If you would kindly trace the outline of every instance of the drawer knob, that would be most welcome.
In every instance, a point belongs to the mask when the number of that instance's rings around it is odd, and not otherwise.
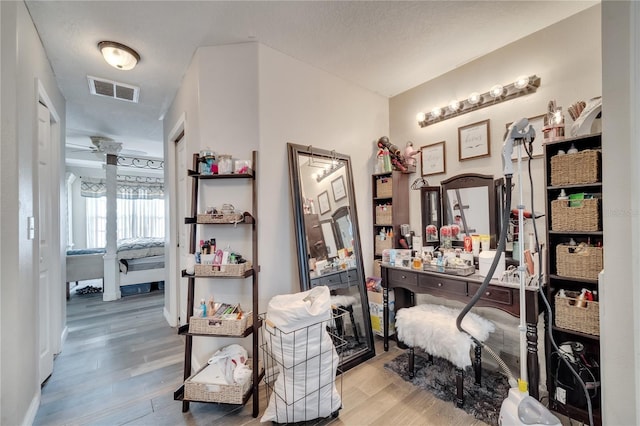
[[[443,285],[443,284],[439,282],[437,285],[438,287],[442,287]]]
[[[489,292],[488,290],[485,294],[486,296],[490,296],[491,294],[490,290]]]
[[[404,275],[402,275],[402,279],[406,279],[407,277]]]

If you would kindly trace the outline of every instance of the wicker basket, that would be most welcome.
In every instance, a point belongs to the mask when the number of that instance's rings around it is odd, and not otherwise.
[[[574,154],[556,155],[551,158],[551,186],[574,184],[585,184],[598,182],[599,178],[598,174],[600,158],[600,150],[584,150]]]
[[[234,384],[230,385],[210,384],[199,383],[193,382],[194,377],[201,371],[209,365],[207,365],[184,381],[184,399],[194,401],[212,402],[232,404],[242,404],[244,397],[251,388],[253,380],[249,380],[243,385]],[[252,367],[252,360],[248,358],[246,365]]]
[[[248,262],[237,264],[220,265],[204,264],[195,264],[195,276],[236,276],[240,277],[244,276],[245,272],[252,268],[251,262],[247,261]]]
[[[212,317],[203,318],[194,316],[190,318],[189,325],[189,332],[196,334],[207,334],[222,335],[239,336],[243,335],[247,328],[253,324],[253,316],[251,312],[244,313],[242,319],[224,319]]]
[[[597,280],[598,275],[603,268],[603,247],[579,246],[571,246],[564,244],[560,244],[556,246],[556,265],[557,275],[568,277]]]
[[[381,177],[376,180],[376,197],[392,197],[392,177]]]
[[[556,326],[566,329],[585,333],[593,335],[599,336],[599,303],[594,301],[587,301],[585,307],[577,306],[578,299],[573,297],[559,297],[556,293],[555,300],[555,306],[556,310],[555,319]],[[569,293],[576,293],[574,292],[566,292]]]
[[[380,236],[376,236],[375,241],[375,249],[374,254],[378,255],[382,255],[383,250],[393,248],[393,239],[391,238],[387,238],[383,240],[378,237]]]
[[[554,231],[596,231],[600,230],[599,199],[593,197],[592,199],[576,200],[553,200],[551,203],[551,229]],[[579,205],[570,207],[570,203],[575,203],[579,201]]]
[[[381,277],[381,267],[382,261],[380,260],[374,260],[373,271],[373,275],[376,277]]]
[[[215,213],[217,214],[197,214],[197,223],[205,224],[212,223],[239,223],[244,221],[244,214],[240,213],[222,214]]]
[[[375,211],[375,223],[384,225],[385,224],[392,224],[392,205],[377,205]]]

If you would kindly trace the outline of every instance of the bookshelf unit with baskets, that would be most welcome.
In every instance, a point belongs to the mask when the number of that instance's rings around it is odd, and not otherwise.
[[[546,327],[550,327],[555,341],[561,350],[557,352],[547,337],[546,347],[547,371],[547,384],[551,409],[569,417],[584,422],[589,423],[587,398],[582,387],[573,378],[570,371],[560,357],[577,360],[579,375],[587,385],[591,401],[594,424],[601,424],[599,366],[600,360],[598,288],[600,284],[599,275],[603,267],[604,238],[602,224],[602,189],[601,134],[585,136],[546,143],[544,147],[546,203],[546,234],[548,245],[546,264],[546,296],[552,307],[552,321],[545,321]],[[566,356],[567,352],[572,352],[572,357]]]
[[[374,255],[374,273],[377,277],[382,275],[379,267],[383,249],[399,248],[400,230],[400,224],[409,224],[409,207],[408,174],[398,171],[372,174],[372,192]],[[385,238],[380,237],[385,234]]]
[[[187,172],[193,180],[191,198],[191,217],[185,218],[185,223],[190,225],[189,249],[191,254],[195,254],[198,228],[207,227],[225,227],[248,226],[251,230],[251,259],[243,263],[223,265],[195,264],[193,275],[182,270],[182,276],[187,277],[187,323],[179,328],[178,333],[185,336],[184,383],[174,394],[174,399],[183,401],[182,412],[188,411],[190,402],[208,402],[238,405],[244,405],[251,397],[253,401],[252,417],[257,417],[259,413],[259,384],[265,372],[258,360],[259,338],[258,331],[262,324],[258,314],[258,278],[259,266],[258,262],[257,205],[257,183],[256,179],[257,151],[252,151],[252,169],[248,169],[245,173],[219,174],[202,174],[198,171],[201,159],[198,154],[193,154],[193,169]],[[251,351],[247,364],[252,370],[251,380],[245,384],[213,385],[200,383],[193,379],[199,372],[192,372],[193,337],[232,338],[240,339],[252,336]],[[204,317],[194,316],[195,291],[196,281],[229,280],[250,280],[252,285],[251,297],[252,301],[251,311],[234,319],[210,316]],[[237,213],[205,214],[198,213],[199,186],[205,182],[213,182],[231,179],[243,179],[249,184],[251,192],[251,212]]]

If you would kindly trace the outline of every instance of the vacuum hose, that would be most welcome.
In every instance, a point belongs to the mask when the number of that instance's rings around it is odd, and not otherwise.
[[[469,335],[475,343],[487,351],[498,363],[498,364],[508,377],[510,383],[513,387],[517,387],[517,381],[508,367],[500,357],[496,354],[486,345],[483,342],[479,341],[462,327],[462,323],[463,319],[466,315],[478,301],[484,293],[496,269],[502,253],[505,251],[506,243],[506,238],[511,210],[511,175],[505,175],[506,201],[505,206],[503,209],[503,215],[501,232],[495,256],[487,274],[482,284],[470,301],[461,311],[456,320],[456,325],[459,331],[463,332]]]

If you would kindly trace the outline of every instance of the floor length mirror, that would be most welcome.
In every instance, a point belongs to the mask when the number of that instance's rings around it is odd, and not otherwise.
[[[366,289],[355,201],[350,157],[331,151],[289,143],[288,148],[292,202],[294,212],[300,281],[302,291],[321,285],[329,286],[332,298],[332,304],[342,308],[346,313],[341,321],[336,323],[337,331],[346,342],[341,349],[342,372],[375,355]]]

